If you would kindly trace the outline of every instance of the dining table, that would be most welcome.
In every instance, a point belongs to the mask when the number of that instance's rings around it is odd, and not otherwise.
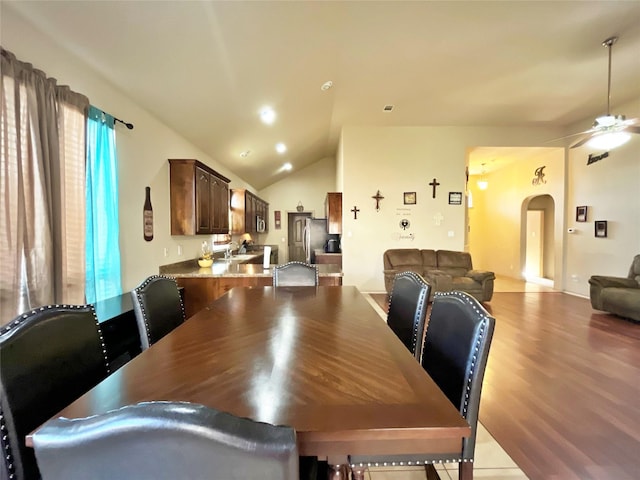
[[[293,427],[296,432],[299,455],[313,456],[330,463],[330,477],[340,478],[350,455],[424,454],[457,451],[471,431],[467,422],[401,342],[361,292],[355,286],[319,286],[315,287],[250,287],[234,288],[191,317],[170,333],[119,369],[64,409],[54,417],[81,418],[104,413],[127,405],[148,401],[177,401],[192,402],[258,421]],[[354,478],[364,478],[361,471],[353,471]],[[32,445],[31,433],[26,444]]]

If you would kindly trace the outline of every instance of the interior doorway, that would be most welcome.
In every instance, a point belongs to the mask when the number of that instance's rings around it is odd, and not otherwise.
[[[555,217],[555,202],[551,195],[546,194],[527,198],[524,202],[522,223],[523,227],[522,250],[524,254],[523,263],[523,275],[526,280],[532,282],[552,285],[555,272],[555,247],[555,231],[554,227]]]
[[[543,277],[544,231],[544,210],[527,210],[526,229],[527,234],[526,241],[525,277]]]
[[[306,255],[304,249],[304,232],[306,219],[312,217],[312,212],[288,212],[288,261],[295,261],[306,262]]]

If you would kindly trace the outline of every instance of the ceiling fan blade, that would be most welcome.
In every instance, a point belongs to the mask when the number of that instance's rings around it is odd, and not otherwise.
[[[598,129],[592,129],[585,131],[567,135],[543,142],[546,144],[547,143],[551,143],[557,141],[562,140],[580,135],[588,135],[592,133],[594,133],[598,131]]]
[[[587,135],[587,136],[576,143],[570,146],[571,149],[579,147],[583,145],[591,139],[592,137],[591,135]]]

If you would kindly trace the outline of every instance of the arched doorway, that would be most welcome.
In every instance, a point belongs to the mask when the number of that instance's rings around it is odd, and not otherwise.
[[[521,232],[521,272],[527,281],[553,286],[553,280],[555,273],[555,201],[551,195],[545,194],[526,198],[523,202],[522,207]]]

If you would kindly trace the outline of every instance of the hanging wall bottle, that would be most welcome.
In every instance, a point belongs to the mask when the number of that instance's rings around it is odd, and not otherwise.
[[[143,225],[144,239],[147,241],[151,241],[153,238],[153,213],[150,195],[150,187],[145,187],[146,192],[146,196],[143,211]]]

